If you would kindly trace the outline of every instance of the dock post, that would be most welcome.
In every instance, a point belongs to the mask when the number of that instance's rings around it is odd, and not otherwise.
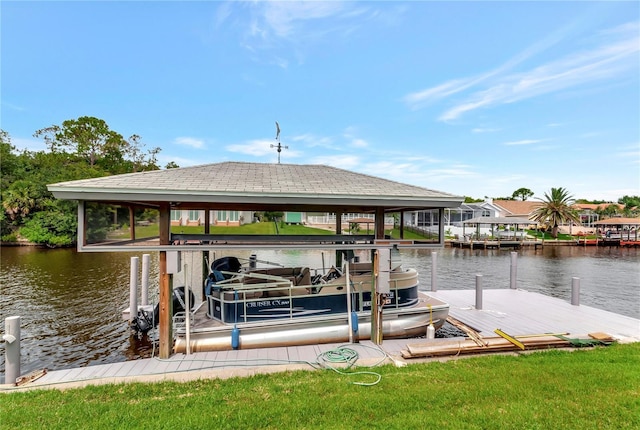
[[[431,255],[431,291],[436,293],[437,289],[437,252],[432,250]]]
[[[257,266],[257,255],[255,254],[251,254],[249,260],[249,266],[251,269],[255,269]]]
[[[5,342],[5,384],[10,385],[15,385],[17,380],[20,376],[20,358],[21,354],[20,347],[20,316],[12,316],[5,319],[5,334],[1,337]]]
[[[571,304],[575,306],[579,306],[580,304],[580,278],[576,277],[572,277],[571,292]]]
[[[518,253],[516,252],[511,252],[511,256],[510,277],[510,288],[512,289],[516,289],[517,271],[517,259]]]
[[[138,311],[137,294],[137,279],[139,264],[139,257],[131,257],[130,280],[130,303],[129,322],[132,323],[136,319]]]
[[[480,274],[476,274],[476,285],[475,290],[476,294],[475,303],[475,307],[477,310],[481,310],[482,308],[483,291],[482,290],[482,276],[484,276]]]
[[[148,305],[149,278],[150,262],[150,254],[143,254],[142,266],[141,289],[141,305],[144,306]]]

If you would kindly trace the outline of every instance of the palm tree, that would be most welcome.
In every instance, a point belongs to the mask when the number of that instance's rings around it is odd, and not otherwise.
[[[20,180],[13,183],[6,192],[2,195],[2,205],[11,219],[14,220],[19,217],[26,217],[31,211],[37,207],[37,199],[35,196],[34,187],[28,181]]]
[[[558,188],[551,188],[551,194],[545,193],[545,199],[539,199],[544,203],[533,212],[533,220],[551,227],[551,233],[552,237],[557,238],[559,225],[571,221],[580,224],[580,219],[577,213],[572,207],[574,200],[572,196],[563,187]]]

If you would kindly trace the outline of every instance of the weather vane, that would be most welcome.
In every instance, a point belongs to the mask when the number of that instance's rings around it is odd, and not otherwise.
[[[288,146],[282,146],[280,142],[280,128],[278,123],[276,120],[276,136],[275,138],[278,142],[277,146],[272,144],[269,146],[272,148],[277,148],[278,156],[278,164],[280,164],[280,154],[283,148],[285,149],[289,149]]]

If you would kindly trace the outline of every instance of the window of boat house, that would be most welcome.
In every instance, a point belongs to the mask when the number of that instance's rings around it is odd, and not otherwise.
[[[171,210],[171,221],[180,221],[181,217],[181,211],[177,210]]]

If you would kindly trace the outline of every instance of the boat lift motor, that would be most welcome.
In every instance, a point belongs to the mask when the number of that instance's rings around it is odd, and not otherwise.
[[[153,314],[143,309],[140,309],[137,316],[131,324],[131,329],[139,336],[144,335],[159,325],[159,304],[157,304],[154,309]],[[174,288],[172,296],[172,315],[175,315],[176,313],[185,311],[185,286],[181,286]],[[189,295],[190,310],[193,310],[195,305],[195,297],[192,291],[189,289],[190,297]]]

